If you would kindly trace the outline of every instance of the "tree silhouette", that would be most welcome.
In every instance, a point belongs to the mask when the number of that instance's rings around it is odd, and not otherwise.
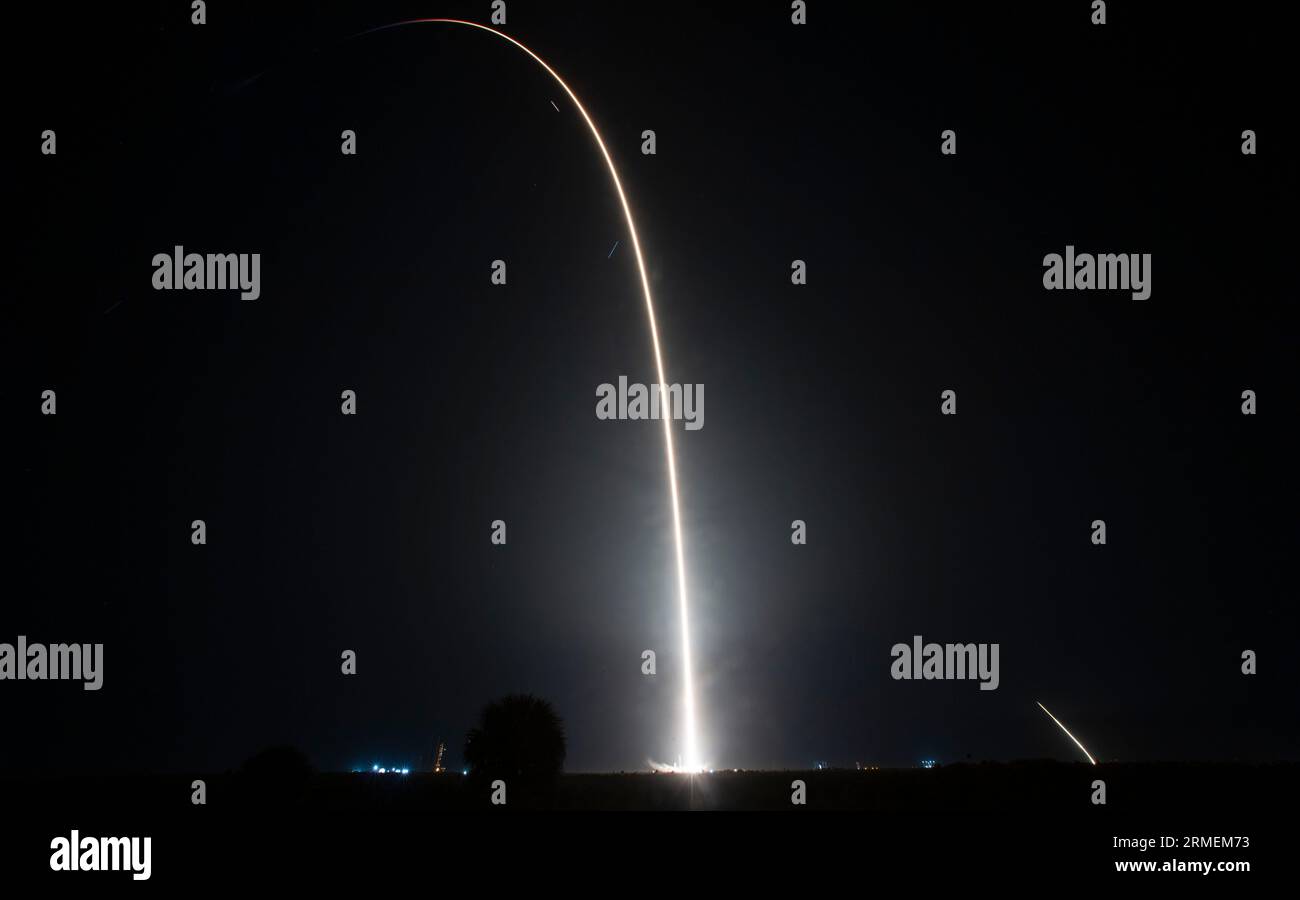
[[[488,703],[481,712],[478,726],[468,733],[463,756],[474,775],[530,784],[552,781],[561,771],[566,753],[566,739],[562,721],[550,703],[529,694],[516,694]]]

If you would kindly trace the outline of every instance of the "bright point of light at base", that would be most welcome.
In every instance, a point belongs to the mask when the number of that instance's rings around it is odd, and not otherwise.
[[[703,765],[696,767],[688,767],[683,764],[671,764],[659,763],[652,760],[647,762],[654,773],[669,774],[686,774],[693,775],[698,774],[713,773],[713,769]]]

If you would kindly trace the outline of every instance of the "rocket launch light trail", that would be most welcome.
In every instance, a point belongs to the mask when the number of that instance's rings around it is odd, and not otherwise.
[[[542,67],[561,87],[576,107],[593,136],[606,164],[621,205],[631,238],[646,307],[660,389],[666,393],[668,384],[650,286],[638,235],[627,198],[612,158],[593,120],[575,93],[552,67],[532,50],[514,38],[493,28],[469,21],[445,18],[421,18],[399,22],[373,29],[368,33],[414,24],[448,24],[475,28],[505,40],[524,52]],[[683,736],[684,750],[679,771],[692,772],[703,771],[697,740],[688,602],[683,541],[674,447],[671,429],[672,416],[663,416],[662,420],[669,481],[675,550],[684,682],[683,703]]]
[[[1096,765],[1096,761],[1078,739],[1040,702],[1037,703],[1040,707],[1066,734],[1079,748],[1085,755],[1093,765]]]

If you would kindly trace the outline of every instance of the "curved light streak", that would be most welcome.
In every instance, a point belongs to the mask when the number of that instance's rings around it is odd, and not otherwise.
[[[518,40],[494,28],[470,21],[446,18],[421,18],[399,22],[373,29],[366,33],[415,24],[448,24],[472,27],[507,41],[525,53],[541,66],[565,92],[581,115],[600,149],[619,199],[631,238],[647,311],[661,396],[666,396],[668,384],[650,286],[639,238],[627,198],[611,155],[593,120],[575,93],[548,63]],[[664,415],[662,420],[669,481],[675,550],[684,682],[683,703],[684,751],[680,771],[703,772],[697,739],[688,601],[678,485],[670,415]]]
[[[1066,734],[1080,749],[1093,765],[1096,765],[1096,761],[1078,739],[1040,702],[1036,701],[1040,707]]]

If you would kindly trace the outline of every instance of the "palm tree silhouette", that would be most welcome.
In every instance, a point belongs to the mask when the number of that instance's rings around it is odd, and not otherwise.
[[[561,772],[566,752],[566,738],[562,721],[549,702],[529,694],[513,694],[489,703],[481,712],[478,726],[468,733],[463,756],[474,776],[500,778],[526,783],[536,783],[551,780]]]

